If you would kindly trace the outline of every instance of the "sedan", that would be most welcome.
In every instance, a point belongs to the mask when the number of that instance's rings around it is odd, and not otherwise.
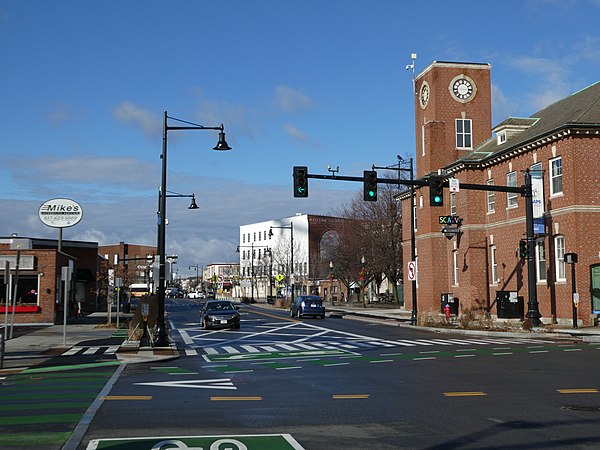
[[[319,317],[323,319],[325,318],[325,308],[323,305],[322,299],[318,296],[314,295],[300,295],[294,299],[290,309],[290,316],[300,318],[304,316],[308,316]]]
[[[236,306],[234,306],[232,302],[224,300],[212,300],[204,303],[200,310],[200,321],[201,327],[205,329],[214,328],[231,328],[240,329],[240,315]]]
[[[189,293],[188,294],[188,298],[193,299],[203,299],[205,298],[205,294],[203,292],[199,291],[193,291]]]

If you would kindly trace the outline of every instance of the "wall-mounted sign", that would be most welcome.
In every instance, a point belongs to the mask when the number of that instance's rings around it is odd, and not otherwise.
[[[57,198],[46,201],[40,206],[38,214],[40,219],[45,225],[56,228],[72,227],[82,219],[82,208],[78,203],[72,200],[63,198]]]

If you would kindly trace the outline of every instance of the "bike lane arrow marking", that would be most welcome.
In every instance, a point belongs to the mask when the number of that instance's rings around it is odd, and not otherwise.
[[[164,381],[160,382],[153,382],[133,383],[136,385],[142,385],[164,387],[179,387],[188,388],[211,389],[236,390],[237,389],[230,378],[222,378],[220,379],[196,380]]]

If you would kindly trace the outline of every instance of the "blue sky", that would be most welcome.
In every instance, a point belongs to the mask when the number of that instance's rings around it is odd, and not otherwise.
[[[81,223],[64,231],[64,239],[92,240],[104,244],[124,242],[155,245],[163,110],[171,116],[208,126],[224,125],[231,152],[213,152],[217,132],[169,131],[168,190],[185,194],[195,193],[200,210],[188,211],[188,199],[168,199],[168,252],[179,254],[179,275],[192,275],[189,265],[238,260],[236,249],[240,225],[302,213],[325,214],[348,202],[362,187],[357,184],[311,180],[309,199],[293,199],[291,172],[293,165],[308,165],[310,173],[327,173],[327,166],[340,167],[341,175],[358,176],[373,165],[393,165],[398,154],[409,157],[414,154],[414,109],[410,55],[417,52],[416,74],[435,60],[491,63],[494,125],[510,116],[524,117],[600,79],[600,0],[461,1],[410,2],[397,0],[276,0],[166,1],[142,0],[66,1],[0,0],[0,149],[2,156],[0,203],[3,213],[0,234],[57,238],[57,230],[40,223],[38,207],[49,198],[64,197],[78,201],[85,211]]]

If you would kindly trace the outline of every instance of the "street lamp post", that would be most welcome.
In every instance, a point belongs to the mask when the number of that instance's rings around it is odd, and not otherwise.
[[[254,302],[254,284],[255,280],[254,259],[255,254],[254,251],[255,248],[265,248],[265,253],[271,249],[267,246],[261,245],[254,245],[254,243],[250,243],[252,244],[248,246],[242,245],[238,245],[236,250],[239,254],[239,248],[251,248],[251,301]]]
[[[155,346],[169,346],[168,334],[166,330],[164,305],[165,301],[165,280],[166,272],[165,268],[166,252],[166,219],[167,177],[167,143],[168,131],[175,130],[219,130],[219,139],[217,145],[212,149],[222,151],[229,150],[232,148],[226,143],[223,124],[219,127],[207,127],[168,116],[167,111],[164,111],[162,148],[161,161],[162,159],[161,183],[160,192],[166,195],[160,195],[158,218],[158,229],[157,248],[159,259],[159,279],[157,290],[158,310],[157,325]],[[168,119],[185,124],[184,126],[169,126]]]
[[[198,289],[199,281],[199,266],[198,264],[187,267],[189,268],[187,269],[190,270],[194,268],[196,269],[196,289]]]
[[[330,271],[329,276],[330,274],[330,287],[329,285],[331,299],[332,305],[334,305],[333,290],[333,263],[331,260],[329,264]]]
[[[290,256],[291,262],[290,272],[291,284],[291,302],[293,305],[294,299],[295,284],[294,273],[294,246],[293,241],[294,237],[293,228],[293,222],[290,222],[290,226],[271,226],[269,232],[269,237],[273,236],[272,228],[286,229],[290,229],[290,234],[291,252]]]
[[[366,302],[364,289],[365,273],[365,266],[366,260],[364,256],[364,254],[361,258],[361,270],[359,278],[361,282],[361,294],[363,303],[363,307],[367,308],[366,307]]]

